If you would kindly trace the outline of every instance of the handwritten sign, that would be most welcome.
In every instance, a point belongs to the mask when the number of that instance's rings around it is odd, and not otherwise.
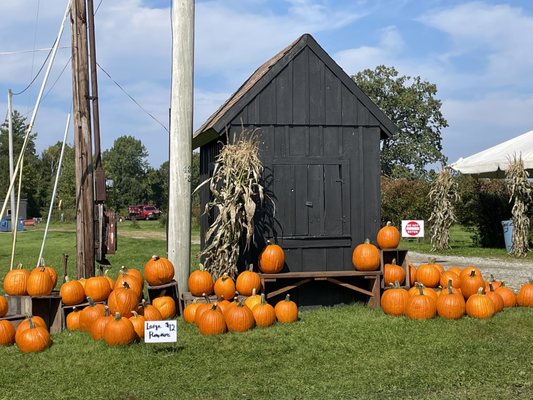
[[[144,339],[145,343],[166,343],[177,342],[177,320],[169,320],[167,321],[145,321],[145,332]]]

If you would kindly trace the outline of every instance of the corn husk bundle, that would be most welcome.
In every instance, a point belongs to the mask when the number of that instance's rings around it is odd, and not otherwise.
[[[452,224],[456,221],[455,210],[455,204],[459,199],[457,184],[453,177],[452,170],[448,167],[444,167],[437,176],[432,185],[429,195],[430,202],[432,205],[432,212],[429,218],[431,238],[432,251],[449,249],[449,230]]]

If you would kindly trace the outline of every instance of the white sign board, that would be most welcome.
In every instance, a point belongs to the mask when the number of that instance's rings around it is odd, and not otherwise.
[[[164,321],[145,321],[145,330],[144,339],[145,343],[166,343],[177,342],[177,320],[166,320]]]
[[[424,237],[424,220],[402,220],[402,237],[413,238]]]

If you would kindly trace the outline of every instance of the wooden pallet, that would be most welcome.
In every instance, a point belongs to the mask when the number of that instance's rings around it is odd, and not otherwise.
[[[8,307],[11,315],[21,315],[25,317],[28,315],[33,315],[42,317],[46,323],[51,334],[57,333],[62,330],[61,298],[58,292],[52,292],[52,294],[45,296],[13,296],[5,295],[8,302]]]

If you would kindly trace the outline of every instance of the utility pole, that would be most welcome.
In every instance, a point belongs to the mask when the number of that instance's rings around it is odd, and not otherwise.
[[[14,160],[13,137],[13,133],[12,116],[13,112],[12,107],[12,93],[11,89],[8,89],[8,135],[9,157],[9,172],[10,182],[13,181],[14,175]],[[11,214],[11,226],[12,230],[17,228],[17,221],[13,221],[16,204],[15,203],[15,194],[13,189],[10,194]]]
[[[92,156],[91,123],[89,101],[89,79],[88,56],[87,27],[87,17],[85,0],[73,0],[71,10],[72,54],[73,82],[74,128],[75,165],[76,181],[76,255],[77,277],[82,278],[93,276],[95,271],[94,216],[94,187]]]
[[[167,242],[168,258],[175,266],[175,276],[180,293],[188,292],[188,279],[190,267],[191,201],[192,126],[193,118],[193,71],[194,49],[194,0],[172,0],[172,73],[170,127],[169,144],[169,197]]]

